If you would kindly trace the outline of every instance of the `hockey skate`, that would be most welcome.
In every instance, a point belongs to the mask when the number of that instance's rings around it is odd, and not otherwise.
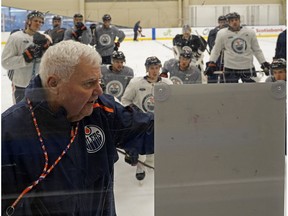
[[[137,180],[140,181],[144,180],[144,179],[146,175],[145,169],[144,164],[143,166],[140,162],[139,164],[138,162],[136,170],[136,175],[135,175]]]

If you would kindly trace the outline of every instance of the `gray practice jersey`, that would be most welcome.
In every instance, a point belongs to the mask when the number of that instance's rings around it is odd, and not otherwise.
[[[122,97],[121,101],[124,106],[129,106],[127,105],[133,104],[140,108],[143,112],[154,112],[154,98],[153,94],[154,88],[155,83],[151,83],[148,81],[146,76],[144,77],[134,77],[130,82],[126,88],[126,89]],[[173,84],[172,81],[167,78],[165,78],[159,77],[158,82],[158,83]]]
[[[15,85],[19,87],[27,87],[32,77],[37,74],[39,69],[40,59],[34,59],[31,63],[27,63],[24,58],[22,54],[27,47],[33,43],[33,36],[27,34],[22,31],[18,31],[10,35],[6,44],[3,50],[1,58],[3,68],[7,70],[14,70],[12,82]]]
[[[275,76],[268,76],[265,81],[266,82],[275,82],[276,81],[274,77]]]
[[[193,65],[190,64],[188,68],[184,71],[181,71],[179,67],[179,60],[173,58],[165,62],[164,65],[162,69],[162,73],[170,73],[170,79],[173,83],[174,84],[189,84],[202,83],[202,78],[201,73],[199,69]]]
[[[210,61],[216,62],[219,56],[221,51],[224,50],[224,67],[234,69],[240,70],[253,68],[253,56],[254,54],[260,64],[266,61],[263,54],[262,50],[259,46],[255,31],[246,27],[241,27],[240,31],[236,32],[229,30],[229,28],[225,28],[218,31],[214,46],[211,53]]]
[[[77,30],[76,29],[74,26],[73,28],[69,28],[65,31],[64,36],[64,40],[73,40],[78,41],[82,43],[87,45],[88,43],[89,45],[92,40],[92,37],[91,30],[88,28],[82,32],[82,34],[78,39],[78,40],[73,36],[72,32]]]
[[[96,51],[102,56],[111,56],[114,50],[115,42],[114,42],[117,36],[120,43],[124,40],[125,37],[125,33],[114,26],[112,25],[111,24],[109,28],[104,28],[103,25],[100,25],[96,27],[95,35],[96,47]]]
[[[119,72],[113,72],[112,70],[112,66],[110,65],[103,65],[105,66],[101,66],[102,78],[101,78],[105,86],[105,93],[109,94],[115,97],[120,101],[125,89],[130,81],[134,76],[134,74],[133,69],[127,66],[124,66],[122,70]]]

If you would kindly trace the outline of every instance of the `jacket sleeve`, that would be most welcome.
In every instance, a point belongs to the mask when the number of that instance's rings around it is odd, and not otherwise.
[[[135,106],[127,106],[125,107],[118,103],[116,103],[116,113],[115,134],[116,142],[118,147],[123,149],[128,152],[132,150],[138,152],[138,154],[150,154],[154,153],[154,117],[153,113],[145,113]]]
[[[226,39],[224,39],[224,35],[227,34],[225,29],[221,29],[223,30],[220,30],[217,34],[215,41],[215,43],[211,52],[209,61],[211,61],[216,62],[221,52],[224,48],[224,43],[222,42]]]
[[[251,46],[254,54],[259,63],[260,64],[261,64],[266,61],[263,53],[259,45],[256,35],[254,31],[252,32],[251,30]]]

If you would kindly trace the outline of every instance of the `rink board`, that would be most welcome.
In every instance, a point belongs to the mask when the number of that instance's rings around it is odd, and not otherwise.
[[[284,153],[285,143],[285,117],[286,83],[233,84],[183,85],[163,85],[155,86],[155,170],[155,216],[173,216],[177,215],[206,216],[284,216],[284,185],[285,157]]]

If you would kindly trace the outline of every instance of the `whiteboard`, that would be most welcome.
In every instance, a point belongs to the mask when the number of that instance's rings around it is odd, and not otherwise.
[[[156,85],[154,94],[155,98],[155,216],[173,216],[177,215],[208,216],[284,216],[284,209],[285,129],[286,83],[282,82],[276,83],[205,84],[183,85]]]

